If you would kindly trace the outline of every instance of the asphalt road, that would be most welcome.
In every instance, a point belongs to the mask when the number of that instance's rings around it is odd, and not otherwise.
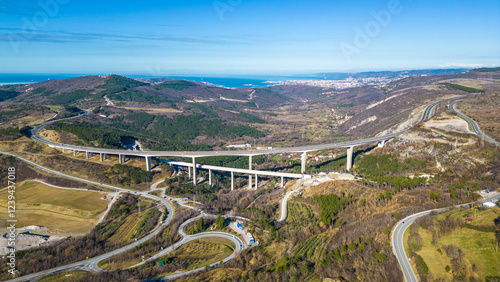
[[[500,146],[500,142],[498,142],[487,136],[482,133],[479,127],[476,122],[467,116],[457,111],[454,107],[456,103],[460,101],[460,100],[452,102],[449,106],[451,108],[450,109],[458,115],[466,120],[470,123],[473,130],[475,134],[487,141],[496,145],[496,146]]]
[[[150,240],[159,234],[172,220],[174,212],[172,207],[165,199],[148,194],[151,191],[139,192],[129,190],[76,177],[64,174],[39,165],[21,157],[5,152],[0,152],[0,154],[11,156],[21,160],[33,166],[43,170],[60,176],[66,178],[98,186],[109,188],[121,192],[139,195],[159,202],[165,206],[168,213],[167,219],[163,222],[160,221],[157,227],[148,235],[128,245],[118,249],[96,257],[43,271],[19,277],[8,281],[29,281],[36,280],[47,275],[73,270],[102,271],[98,266],[99,261],[115,256],[128,251]],[[172,250],[186,243],[196,239],[208,237],[220,237],[228,239],[234,242],[236,247],[235,252],[239,252],[245,247],[241,239],[231,234],[222,232],[207,232],[194,235],[186,235],[182,229],[187,223],[198,218],[192,218],[181,225],[179,232],[184,236],[183,240],[176,245],[172,246]],[[172,279],[176,278],[205,269],[204,267],[179,274],[163,277],[164,280]],[[222,261],[226,262],[234,257],[234,252],[229,256]],[[162,182],[157,182],[152,185],[152,190],[157,190],[156,186]],[[184,199],[179,203],[187,207],[194,208],[184,204],[187,200]],[[211,217],[215,216],[203,214],[200,216]],[[210,267],[217,265],[217,262]]]
[[[301,189],[302,189],[303,184],[303,180],[300,180],[298,184],[297,185],[296,189],[290,191],[286,193],[286,194],[282,200],[281,203],[281,208],[280,217],[277,222],[281,222],[285,220],[287,216],[287,203],[290,197],[297,191]]]
[[[387,135],[351,141],[307,146],[280,148],[276,148],[264,150],[252,150],[254,151],[242,150],[212,151],[135,151],[115,149],[106,149],[71,145],[58,143],[46,140],[39,136],[39,131],[47,125],[59,121],[69,119],[74,119],[90,113],[86,111],[76,116],[55,120],[50,120],[32,129],[32,139],[39,142],[46,144],[53,147],[86,152],[101,153],[115,155],[120,155],[148,157],[196,157],[219,156],[251,156],[269,154],[274,154],[300,152],[307,152],[314,151],[337,148],[342,148],[361,145],[363,144],[387,140],[404,133],[406,131],[401,131]]]
[[[398,261],[404,276],[404,280],[408,282],[419,282],[409,262],[409,260],[405,252],[404,244],[403,240],[406,229],[419,218],[428,214],[434,211],[441,212],[450,209],[449,206],[448,208],[444,208],[429,210],[417,213],[409,216],[398,222],[395,226],[392,232],[391,241],[394,253]],[[474,203],[474,205],[478,205],[484,202],[500,199],[500,194],[498,194],[490,197],[486,197],[482,200]],[[462,205],[454,206],[457,208],[470,205],[471,204],[464,204]]]
[[[145,156],[174,156],[189,157],[243,155],[249,156],[251,155],[274,154],[296,152],[304,152],[335,148],[348,147],[374,142],[383,141],[399,135],[406,131],[401,131],[383,136],[345,142],[306,146],[285,148],[279,148],[267,150],[255,151],[248,151],[244,150],[236,151],[216,151],[194,152],[172,152],[150,151],[146,152],[97,148],[77,146],[55,143],[41,138],[38,133],[43,127],[49,124],[63,119],[47,121],[31,130],[33,134],[32,139],[55,147],[81,151],[87,151],[97,153]],[[173,214],[173,210],[169,203],[162,198],[157,197],[150,195],[146,192],[137,192],[72,176],[61,173],[44,167],[23,158],[4,152],[0,152],[0,154],[10,155],[28,163],[38,168],[60,176],[94,185],[109,188],[121,192],[137,194],[160,202],[169,210],[168,219],[164,222],[159,224],[153,232],[139,240],[124,247],[97,257],[63,266],[32,274],[17,278],[11,281],[26,281],[35,279],[50,274],[76,269],[81,269],[95,271],[99,271],[98,262],[102,260],[125,252],[149,240],[155,236],[166,226],[170,223]],[[190,241],[198,238],[218,236],[226,238],[235,242],[236,247],[236,251],[241,250],[244,245],[240,238],[227,233],[217,232],[207,232],[194,235],[184,235],[181,227],[180,232],[184,237],[179,246]],[[290,191],[282,201],[282,212],[280,218],[280,222],[286,218],[286,208],[287,200],[291,195]],[[178,278],[190,273],[203,270],[205,268],[200,268],[195,270],[161,278],[165,280]],[[431,109],[441,101],[437,101],[426,107],[421,120],[427,119]],[[64,119],[75,119],[90,112],[85,112],[76,116]],[[226,261],[234,257],[234,253],[229,257],[223,260]],[[200,216],[210,216],[202,213]],[[173,244],[172,250],[176,248]]]

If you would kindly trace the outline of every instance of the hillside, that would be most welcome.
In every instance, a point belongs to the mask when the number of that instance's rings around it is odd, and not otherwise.
[[[0,105],[4,110],[0,116],[3,121],[2,127],[22,126],[36,124],[37,119],[46,119],[65,108],[72,107],[93,110],[93,114],[65,125],[51,128],[53,130],[76,134],[79,140],[87,144],[97,137],[82,136],[81,129],[93,125],[95,130],[111,134],[115,140],[104,141],[118,147],[126,145],[122,139],[137,139],[148,149],[185,149],[189,150],[207,148],[221,149],[228,144],[241,143],[269,146],[284,146],[310,144],[367,137],[384,132],[389,132],[409,127],[410,123],[404,124],[411,117],[416,121],[423,106],[437,100],[454,96],[467,97],[479,97],[473,93],[476,89],[488,99],[478,99],[475,103],[493,99],[498,87],[499,71],[471,71],[463,73],[442,74],[434,76],[414,76],[402,79],[380,86],[369,86],[336,90],[321,87],[301,86],[275,86],[263,88],[251,88],[231,89],[207,86],[197,83],[181,80],[156,79],[136,80],[115,75],[100,77],[92,76],[44,82],[28,85],[4,86],[0,88],[4,100]],[[497,135],[494,122],[490,122],[484,126],[493,137]],[[36,106],[21,107],[18,103],[27,101]],[[178,134],[181,129],[189,134]],[[93,135],[91,130],[85,134]]]

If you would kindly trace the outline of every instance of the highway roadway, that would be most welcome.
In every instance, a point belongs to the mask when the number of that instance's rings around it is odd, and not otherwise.
[[[350,141],[342,142],[313,145],[293,147],[289,147],[275,148],[263,150],[236,150],[214,151],[135,151],[115,149],[107,149],[91,147],[79,146],[58,143],[43,139],[39,134],[39,131],[49,124],[59,121],[69,119],[74,119],[90,113],[89,111],[85,111],[75,116],[56,120],[52,119],[32,129],[32,139],[56,148],[86,152],[101,153],[105,154],[134,156],[147,157],[196,157],[223,156],[251,156],[271,154],[306,152],[338,148],[346,148],[371,143],[384,141],[393,138],[406,132],[405,130],[385,135]],[[432,109],[442,101],[458,97],[458,96],[447,98],[434,102],[426,107],[423,112],[421,121],[429,120]]]
[[[165,206],[168,213],[166,220],[161,223],[162,215],[158,224],[152,232],[144,237],[126,246],[99,256],[39,272],[19,277],[8,281],[29,281],[36,280],[47,275],[73,270],[81,270],[97,272],[103,270],[98,267],[99,261],[124,253],[150,240],[159,234],[172,220],[174,212],[172,206],[164,198],[153,196],[148,193],[152,191],[138,192],[129,190],[76,177],[64,174],[59,172],[42,166],[23,158],[7,152],[0,151],[0,154],[11,156],[42,170],[55,174],[62,177],[89,184],[108,188],[120,192],[134,194],[151,199],[160,203]],[[236,247],[235,252],[240,252],[245,246],[240,238],[228,233],[220,232],[208,232],[192,235],[186,235],[182,229],[189,221],[197,219],[195,218],[184,222],[179,231],[184,238],[181,242],[177,243],[172,250],[186,243],[199,238],[212,237],[220,237],[228,239],[234,242]],[[165,280],[177,278],[194,272],[203,270],[205,268],[201,268],[191,271],[164,277]],[[178,203],[183,206],[194,209],[185,203],[190,201],[186,199],[179,199]],[[158,190],[157,186],[162,181],[152,184],[152,190]],[[229,257],[222,260],[226,262],[234,257],[234,251]],[[203,213],[199,216],[212,217],[216,217],[212,215],[207,215]],[[210,267],[217,265],[217,262]]]
[[[469,122],[472,128],[474,133],[485,140],[496,145],[496,146],[500,146],[500,142],[498,142],[487,136],[482,133],[479,127],[476,122],[467,116],[461,113],[454,108],[457,102],[461,101],[462,100],[459,100],[452,102],[449,106],[451,110],[464,119]]]
[[[214,151],[134,151],[118,149],[107,149],[72,145],[53,142],[45,139],[39,135],[39,131],[46,126],[55,122],[70,119],[75,119],[91,112],[86,111],[76,116],[55,120],[50,120],[32,129],[32,139],[50,146],[56,148],[86,152],[98,153],[114,155],[121,155],[147,157],[194,157],[225,156],[251,156],[271,154],[306,152],[337,148],[343,148],[355,146],[387,140],[404,133],[406,131],[401,131],[381,136],[351,141],[335,143],[293,147],[276,148],[263,150],[236,150]]]
[[[419,218],[423,216],[427,215],[434,211],[439,213],[450,209],[450,207],[446,208],[434,209],[420,212],[409,216],[403,219],[397,223],[393,229],[391,237],[391,241],[394,253],[398,261],[404,276],[404,280],[408,282],[419,282],[413,270],[405,251],[404,240],[404,234],[407,228],[412,224]],[[496,194],[489,197],[486,197],[482,200],[474,203],[474,205],[479,205],[485,202],[490,201],[496,201],[500,200],[500,194]],[[459,208],[470,205],[470,203],[456,206],[454,207]]]
[[[213,151],[179,152],[145,151],[134,151],[76,146],[52,142],[44,139],[39,136],[39,132],[44,126],[64,119],[57,120],[51,120],[36,127],[32,130],[32,139],[50,146],[60,148],[71,150],[84,151],[96,153],[123,155],[134,155],[144,157],[176,157],[231,156],[249,156],[267,154],[272,154],[315,151],[320,150],[355,146],[373,142],[383,141],[399,135],[406,131],[401,131],[383,136],[375,137],[352,141],[336,143],[296,147],[282,148],[254,151],[241,150],[235,151]],[[160,222],[154,231],[145,237],[131,244],[114,251],[107,253],[97,257],[82,261],[17,278],[12,281],[24,281],[36,279],[49,274],[67,271],[73,269],[81,269],[95,271],[99,271],[98,262],[127,251],[149,240],[155,236],[166,226],[170,223],[173,215],[173,210],[169,203],[162,198],[150,195],[148,192],[137,192],[72,176],[61,173],[44,167],[18,156],[5,152],[0,152],[2,154],[13,156],[38,168],[60,176],[94,185],[108,188],[120,192],[136,194],[158,201],[164,205],[168,212],[168,219],[162,223]],[[224,237],[235,242],[235,246],[244,246],[243,242],[235,236],[227,233],[215,232],[207,232],[189,236],[184,234],[184,243],[190,241],[189,238],[197,238],[219,236]],[[280,221],[286,220],[286,210],[287,200],[293,191],[290,192],[285,197],[282,202],[282,211],[280,217]],[[426,107],[422,116],[422,121],[428,119],[430,110],[443,100],[439,100]],[[186,275],[186,272],[163,278],[164,279],[174,279]],[[86,111],[76,116],[65,119],[75,119],[90,112]],[[227,258],[224,261],[230,260],[234,254]],[[210,216],[202,213],[200,216]],[[194,271],[199,271],[205,268],[201,268]],[[152,189],[156,188],[157,183]],[[173,251],[175,247],[171,246]],[[183,232],[181,228],[179,232]]]

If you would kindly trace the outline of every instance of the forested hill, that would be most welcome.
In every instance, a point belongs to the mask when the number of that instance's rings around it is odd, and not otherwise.
[[[216,87],[210,87],[183,80],[171,80],[152,84],[116,75],[106,76],[88,76],[59,80],[46,81],[38,83],[23,85],[0,86],[1,101],[14,103],[25,102],[49,105],[64,105],[79,106],[85,108],[101,105],[105,96],[120,106],[178,107],[182,104],[189,103],[208,103],[223,106],[229,104],[237,104],[241,106],[260,107],[287,102],[285,97],[268,89],[257,88],[245,89],[228,89]]]

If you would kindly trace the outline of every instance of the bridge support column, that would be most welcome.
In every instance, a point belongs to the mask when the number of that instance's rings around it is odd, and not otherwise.
[[[120,155],[118,155],[120,165],[121,164],[123,164],[123,162],[124,156]]]
[[[87,150],[86,155],[86,159],[89,159],[89,152]]]
[[[347,165],[346,167],[347,171],[350,171],[352,167],[352,161],[353,149],[354,147],[352,146],[347,149]]]
[[[75,150],[73,150],[74,156],[78,155],[77,154],[77,151]]]
[[[102,155],[104,156],[104,160],[107,160],[107,156],[108,158],[107,154]]]
[[[252,157],[250,154],[249,159],[249,170],[252,170]],[[249,175],[249,189],[252,189],[252,175]]]
[[[231,191],[235,190],[234,189],[234,173],[235,172],[231,171]]]
[[[281,176],[281,188],[285,187],[284,186],[284,178],[285,177]]]
[[[386,140],[382,140],[384,141],[379,141],[378,143],[378,147],[381,148],[383,148],[385,145]]]
[[[65,153],[65,149],[63,148],[62,147],[62,152]]]
[[[102,153],[100,153],[100,161],[103,162],[104,154]]]
[[[147,171],[150,171],[151,169],[151,157],[145,157],[146,161],[146,167]]]
[[[259,175],[255,174],[255,188],[257,191],[258,187],[258,176]]]
[[[188,171],[188,177],[191,178],[191,167],[187,167]]]
[[[196,164],[196,158],[194,157],[192,158],[193,162],[193,183],[196,187],[197,183],[197,179]]]
[[[306,160],[307,156],[306,152],[303,152],[301,158],[301,173],[304,173],[306,168]]]
[[[213,170],[209,169],[209,185],[212,186],[213,186],[212,181],[212,171]]]

